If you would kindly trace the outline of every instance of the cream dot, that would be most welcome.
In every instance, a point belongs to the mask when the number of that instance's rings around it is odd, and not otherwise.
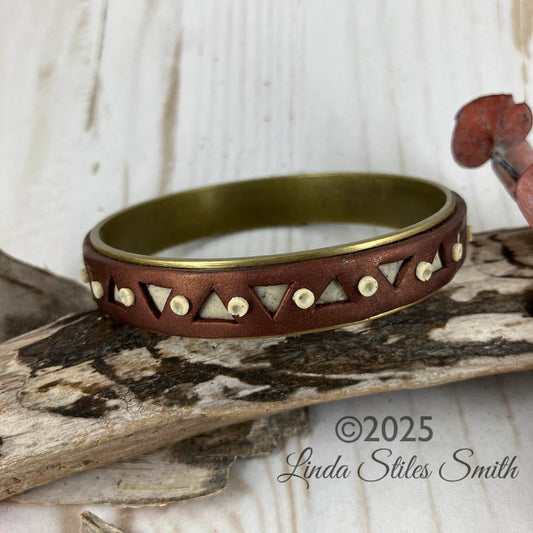
[[[431,278],[432,272],[432,264],[428,262],[424,261],[420,261],[422,262],[419,262],[416,268],[416,276],[419,280],[423,281],[427,281]]]
[[[471,225],[467,225],[466,228],[467,240],[468,242],[472,242],[473,240],[473,234],[472,227]]]
[[[132,290],[128,288],[121,288],[118,294],[120,302],[125,306],[128,307],[134,304],[135,300],[135,296]]]
[[[463,247],[462,243],[458,242],[452,245],[452,249],[451,253],[453,261],[460,261],[463,255]]]
[[[229,302],[227,308],[229,313],[234,316],[242,317],[248,312],[249,308],[249,304],[247,300],[242,297],[233,297]]]
[[[83,283],[87,283],[89,282],[89,278],[87,270],[85,268],[81,268],[80,271],[80,277]]]
[[[315,297],[312,291],[306,288],[301,288],[296,290],[292,298],[295,303],[299,308],[303,309],[307,309],[311,307],[315,301]]]
[[[181,295],[177,295],[171,299],[170,303],[170,307],[173,312],[177,315],[182,316],[188,313],[190,308],[190,304],[188,300],[185,296]]]
[[[92,281],[90,285],[91,285],[91,289],[93,294],[96,299],[101,299],[104,294],[104,290],[102,284],[98,281]]]
[[[358,289],[361,294],[366,297],[370,297],[376,293],[378,288],[378,281],[374,277],[370,276],[363,276],[358,283]]]

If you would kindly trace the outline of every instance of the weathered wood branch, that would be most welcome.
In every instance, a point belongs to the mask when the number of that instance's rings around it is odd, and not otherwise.
[[[12,257],[0,250],[0,342],[47,324],[69,313],[86,311],[97,308],[89,291],[80,284],[27,264]]]
[[[470,258],[451,284],[420,304],[381,319],[333,331],[283,339],[225,340],[219,341],[171,337],[125,326],[93,312],[71,316],[0,345],[0,425],[3,438],[0,462],[0,497],[4,498],[80,470],[89,469],[140,454],[205,431],[310,404],[393,389],[422,387],[485,375],[533,368],[533,233],[529,230],[512,230],[479,236],[471,247]]]
[[[93,504],[102,503],[125,506],[157,505],[209,495],[220,491],[226,486],[231,467],[237,458],[251,457],[268,454],[273,451],[284,438],[297,434],[308,428],[306,408],[302,408],[228,426],[174,443],[157,450],[124,461],[77,473],[29,490],[8,499],[9,503],[34,504]]]
[[[225,487],[231,466],[237,458],[261,455],[271,452],[284,437],[297,434],[308,427],[306,410],[303,408],[229,426],[175,443],[129,460],[78,473],[24,492],[8,500],[15,503],[54,504],[106,503],[118,505],[155,505],[212,494]],[[0,251],[0,332],[6,338],[32,330],[70,312],[81,312],[95,307],[89,290],[84,286],[22,262]],[[82,526],[89,528],[97,527],[92,518],[99,520],[89,512],[85,518],[82,514]]]
[[[92,513],[88,512],[84,512],[81,516],[81,533],[124,533],[123,531],[108,523],[104,521],[97,516]]]

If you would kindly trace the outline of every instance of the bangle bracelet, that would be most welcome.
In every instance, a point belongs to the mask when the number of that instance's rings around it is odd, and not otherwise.
[[[464,260],[467,233],[465,204],[461,197],[440,185],[419,179],[381,174],[314,174],[286,176],[234,182],[173,194],[128,208],[104,220],[89,232],[84,242],[84,260],[93,295],[102,311],[125,323],[173,335],[216,338],[285,335],[333,328],[384,315],[416,303],[450,281]],[[252,257],[216,259],[183,259],[157,256],[158,251],[183,242],[252,228],[325,222],[336,223],[352,222],[401,228],[376,238],[305,251]]]

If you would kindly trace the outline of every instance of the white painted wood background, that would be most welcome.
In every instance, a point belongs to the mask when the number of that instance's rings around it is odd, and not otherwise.
[[[210,183],[283,173],[322,171],[378,171],[408,174],[438,180],[461,193],[467,201],[474,231],[525,223],[489,168],[462,170],[452,160],[449,147],[454,115],[463,104],[480,94],[507,92],[533,103],[532,61],[533,2],[526,0],[321,0],[101,0],[0,0],[0,247],[20,258],[76,279],[81,264],[81,239],[96,222],[119,208],[161,194]],[[102,506],[89,509],[129,532],[174,531],[327,531],[520,532],[533,530],[531,374],[477,380],[464,384],[345,401],[311,408],[312,434],[289,440],[280,452],[266,458],[243,461],[234,468],[229,487],[221,494],[207,499],[159,508],[120,510]],[[365,454],[365,446],[347,448],[334,438],[331,425],[346,412],[376,415],[431,414],[439,438],[409,452],[439,458],[450,450],[470,443],[487,462],[517,453],[523,466],[519,479],[455,484],[401,481],[372,484],[318,482],[308,492],[301,485],[276,483],[286,454],[311,444],[324,460],[341,452],[353,460]],[[76,531],[81,507],[21,507],[0,504],[0,530],[10,532]],[[264,253],[312,245],[318,237],[307,231],[270,232],[262,242]],[[247,236],[231,239],[232,253],[256,253],[257,240]]]

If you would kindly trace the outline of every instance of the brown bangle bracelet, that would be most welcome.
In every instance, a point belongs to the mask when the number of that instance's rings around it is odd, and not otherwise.
[[[173,335],[216,338],[285,335],[333,328],[390,313],[416,303],[450,281],[463,262],[467,236],[465,203],[460,196],[437,184],[413,178],[376,174],[316,174],[287,176],[235,182],[173,194],[128,208],[102,221],[86,237],[83,248],[85,265],[93,294],[101,311],[125,323]],[[376,238],[306,251],[264,256],[221,259],[171,259],[155,255],[158,251],[183,242],[252,228],[324,222],[352,222],[402,228]]]

